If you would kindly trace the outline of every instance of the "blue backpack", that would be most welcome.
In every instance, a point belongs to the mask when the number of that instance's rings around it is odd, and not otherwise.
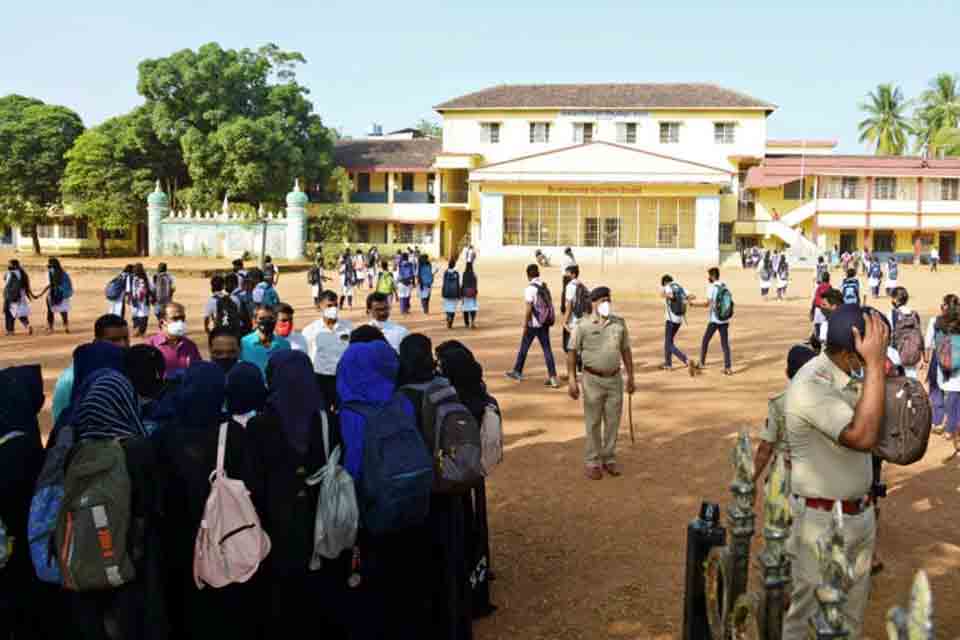
[[[68,274],[64,271],[62,282],[60,286],[61,294],[63,299],[68,299],[72,297],[74,293],[72,282]]]
[[[415,275],[414,265],[408,261],[404,261],[400,263],[399,270],[399,280],[405,285],[409,286],[413,284]]]
[[[433,285],[434,277],[432,266],[428,264],[422,264],[419,269],[419,278],[421,286],[429,288]]]
[[[859,281],[855,278],[846,278],[841,285],[841,291],[844,304],[860,304],[860,286]]]
[[[422,524],[427,518],[434,479],[432,459],[412,411],[410,401],[401,393],[396,393],[388,404],[380,408],[346,402],[344,408],[362,416],[365,420],[362,477],[359,490],[360,511],[364,527],[375,536],[398,531]]]
[[[888,268],[888,276],[889,280],[894,280],[894,281],[898,279],[898,263],[894,262],[891,262]]]
[[[27,535],[31,558],[38,578],[45,583],[62,584],[63,580],[57,556],[55,537],[58,516],[64,499],[66,459],[74,443],[74,434],[72,425],[66,425],[57,433],[53,447],[48,450],[30,506]]]
[[[121,300],[125,291],[125,287],[126,279],[124,274],[120,274],[109,281],[105,288],[105,297],[112,302],[117,302]]]

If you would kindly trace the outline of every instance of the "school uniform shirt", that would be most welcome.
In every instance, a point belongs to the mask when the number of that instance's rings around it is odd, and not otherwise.
[[[670,305],[671,299],[668,297],[664,299],[665,307],[665,320],[675,324],[681,324],[683,321],[683,317],[676,315],[671,311],[671,307]],[[663,287],[663,293],[667,296],[672,296],[674,282]]]
[[[577,265],[576,260],[566,254],[563,254],[561,261],[561,270],[565,271],[568,268]]]
[[[577,279],[572,279],[567,285],[565,289],[564,295],[568,306],[572,307],[573,304],[576,298],[577,287],[581,282]],[[570,331],[574,331],[573,330],[581,319],[571,313],[570,322],[567,328]]]
[[[720,286],[724,284],[720,281],[708,285],[706,295],[706,297],[709,303],[710,313],[710,322],[717,324],[729,324],[729,320],[722,321],[716,316],[715,302]]]
[[[267,364],[271,355],[278,351],[287,350],[291,349],[291,344],[287,339],[277,335],[273,336],[269,347],[262,344],[259,332],[255,331],[244,337],[241,341],[241,350],[240,361],[251,363],[259,368],[264,377]]]
[[[839,442],[840,433],[853,421],[856,406],[861,394],[861,385],[836,366],[823,352],[806,364],[796,375],[787,390],[785,403],[787,436],[791,458],[791,491],[798,496],[839,500],[855,500],[866,496],[870,488],[873,475],[871,454],[842,446]]]
[[[211,295],[204,307],[204,318],[216,318],[218,300],[228,295],[224,292]],[[230,297],[239,309],[240,305],[239,299],[236,296],[232,295]]]
[[[939,255],[938,251],[934,248],[931,248],[930,253],[930,259],[936,261],[940,260],[939,259]]]
[[[150,308],[149,301],[151,297],[152,288],[148,280],[144,280],[138,277],[133,277],[131,281],[130,289],[131,293],[131,301],[132,317],[137,318],[149,317]],[[143,297],[136,297],[141,294]]]
[[[310,357],[310,352],[308,344],[302,333],[294,331],[289,334],[286,338],[290,343],[291,349],[295,351],[301,351]]]
[[[394,323],[389,320],[383,323],[372,321],[368,323],[379,328],[384,335],[388,343],[399,353],[400,344],[407,335],[409,335],[409,330],[402,326]]]
[[[30,308],[29,299],[24,288],[18,301],[12,301],[9,311],[16,318],[29,318],[30,314]],[[4,290],[12,277],[20,279],[19,272],[12,272],[8,270],[5,274],[4,279]]]
[[[313,363],[315,373],[321,375],[334,376],[341,357],[348,347],[350,335],[353,329],[353,325],[349,320],[338,319],[332,328],[327,327],[326,323],[321,319],[313,322],[302,330],[303,336],[306,340],[308,345],[308,353]]]
[[[542,279],[538,277],[530,281],[524,290],[524,299],[527,304],[534,304],[536,300],[538,291],[538,287],[543,285]],[[541,326],[536,317],[536,314],[531,314],[531,318],[529,322],[528,326],[535,329]]]

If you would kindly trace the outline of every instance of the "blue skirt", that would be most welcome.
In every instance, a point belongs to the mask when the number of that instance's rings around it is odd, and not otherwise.
[[[478,311],[477,297],[473,298],[464,298],[462,306],[463,311],[468,312],[474,312]]]
[[[444,313],[456,313],[459,301],[458,299],[453,299],[443,298]]]

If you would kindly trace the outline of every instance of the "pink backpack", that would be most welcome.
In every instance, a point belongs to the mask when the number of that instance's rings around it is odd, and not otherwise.
[[[211,487],[196,540],[194,556],[194,576],[197,587],[201,589],[208,585],[217,589],[233,583],[244,583],[253,576],[270,551],[271,543],[267,534],[263,529],[245,484],[241,481],[228,478],[224,470],[224,462],[228,423],[224,423],[220,426],[216,468],[210,475]]]

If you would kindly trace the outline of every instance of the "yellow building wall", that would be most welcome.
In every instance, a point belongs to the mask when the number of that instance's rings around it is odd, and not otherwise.
[[[738,198],[736,194],[725,194],[720,196],[720,216],[719,221],[722,223],[731,223],[737,221],[738,207]]]
[[[427,188],[427,173],[414,173],[414,191],[419,192],[426,192]]]
[[[781,217],[798,208],[810,200],[788,200],[783,198],[783,186],[775,188],[754,190],[755,198],[756,220],[773,220],[774,209]],[[806,177],[805,182],[804,195],[809,195],[813,187],[814,177]]]
[[[460,249],[460,245],[468,232],[469,232],[470,212],[462,209],[446,208],[441,208],[440,216],[440,220],[444,222],[444,227],[446,236],[443,244],[445,253],[444,257],[448,258],[454,255]]]
[[[370,188],[371,192],[387,192],[387,187],[388,173],[371,173]]]

